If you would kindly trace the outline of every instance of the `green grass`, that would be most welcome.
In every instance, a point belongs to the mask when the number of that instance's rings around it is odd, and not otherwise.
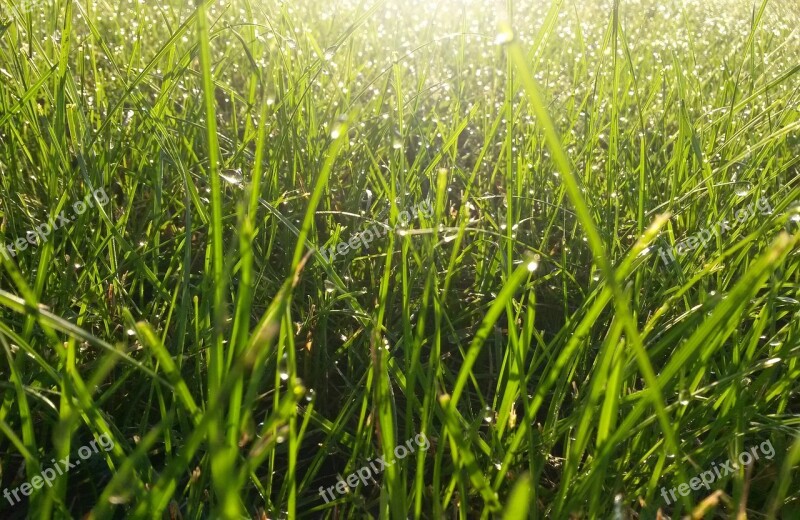
[[[15,505],[0,496],[0,518],[10,518],[460,518],[797,518],[800,506],[800,7],[796,0],[572,1],[278,1],[95,3],[67,0],[35,4],[0,0],[0,245],[12,243],[86,199],[93,205],[40,243],[0,257],[0,488],[14,490],[104,434],[115,443]],[[660,494],[767,440],[776,452],[668,505]],[[422,433],[431,442],[326,503],[317,493]],[[666,264],[657,255],[763,198],[771,207]],[[326,261],[320,252],[376,224],[392,229],[369,245]],[[434,213],[400,225],[400,213],[430,199]]]

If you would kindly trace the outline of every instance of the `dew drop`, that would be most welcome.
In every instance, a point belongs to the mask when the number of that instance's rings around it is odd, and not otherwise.
[[[284,353],[280,361],[278,366],[279,376],[282,381],[288,380],[289,376],[288,361],[287,354]]]
[[[243,181],[242,172],[240,168],[235,170],[228,170],[223,173],[220,173],[220,178],[229,183],[237,187],[242,185]]]
[[[497,34],[495,41],[495,45],[504,45],[509,43],[513,41],[514,35],[511,30],[504,30]]]

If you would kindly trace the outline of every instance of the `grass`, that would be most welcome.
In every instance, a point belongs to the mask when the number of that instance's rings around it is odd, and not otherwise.
[[[0,2],[0,244],[18,244],[14,254],[0,254],[0,467],[3,489],[15,491],[66,456],[83,463],[17,502],[0,498],[0,518],[18,518],[795,518],[800,512],[800,167],[800,6],[795,1],[511,0],[492,6],[479,1],[339,2],[85,2]],[[661,494],[768,440],[776,452],[667,504]],[[391,230],[371,243],[328,261],[318,252],[384,222]],[[379,457],[395,461],[328,501],[318,494]],[[42,241],[17,241],[61,214],[70,220]],[[678,246],[724,219],[734,223],[701,246]],[[105,434],[114,447],[85,459],[75,453]],[[421,434],[431,443],[400,459],[393,450]],[[400,214],[427,199],[434,211],[405,223]],[[660,248],[676,250],[674,263],[661,261]],[[750,205],[750,217],[735,223],[737,211]]]

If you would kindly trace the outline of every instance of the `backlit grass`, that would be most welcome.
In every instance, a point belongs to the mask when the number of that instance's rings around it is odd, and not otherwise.
[[[510,518],[794,518],[800,515],[800,237],[800,4],[795,0],[645,0],[369,1],[94,2],[69,0],[35,3],[0,0],[0,247],[0,391],[0,487],[12,491],[105,433],[115,444],[14,505],[0,496],[0,518]],[[660,494],[767,440],[776,452],[667,505]],[[318,493],[421,433],[431,442],[327,502]],[[751,216],[665,263],[659,254],[765,200]],[[26,233],[89,199],[95,204],[46,237],[9,251]],[[334,257],[320,253],[375,225],[389,228],[379,239]],[[433,210],[407,221],[400,215],[427,201]]]

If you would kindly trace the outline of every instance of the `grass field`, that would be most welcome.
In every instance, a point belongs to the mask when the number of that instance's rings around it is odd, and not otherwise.
[[[800,518],[800,3],[796,0],[506,0],[348,0],[176,1],[0,0],[0,476],[0,519],[471,518],[541,519]]]

